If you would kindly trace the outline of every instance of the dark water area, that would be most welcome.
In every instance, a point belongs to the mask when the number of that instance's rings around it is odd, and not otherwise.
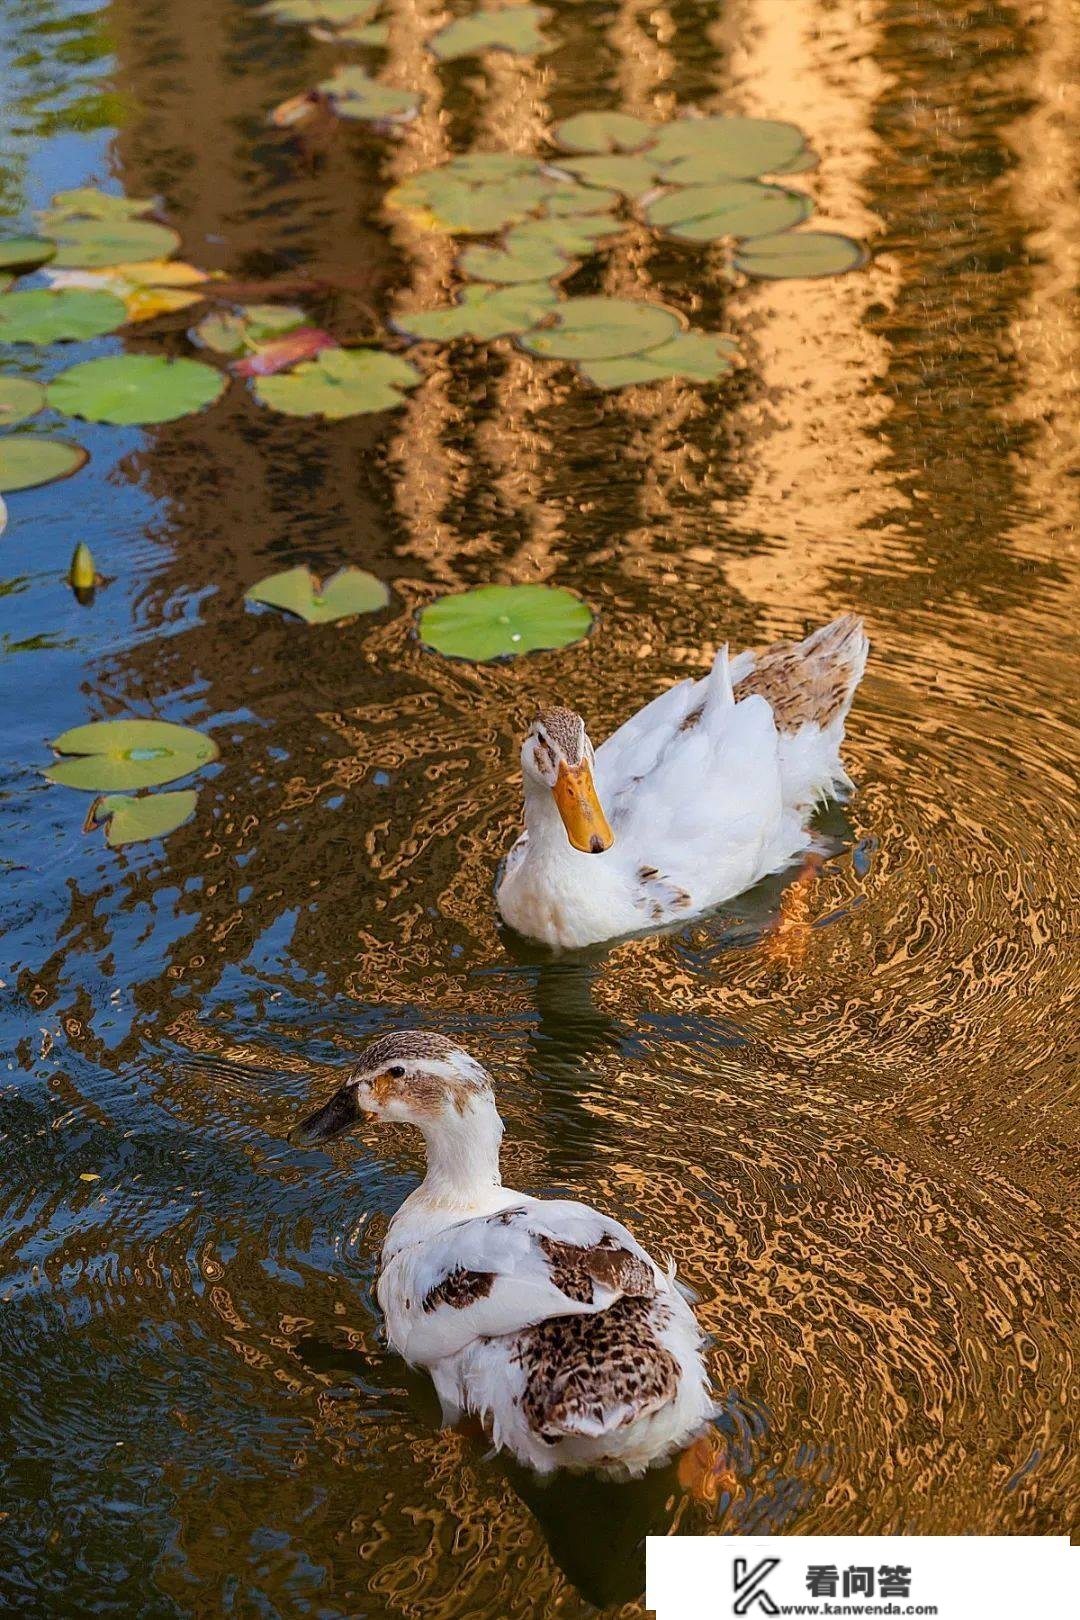
[[[404,409],[330,424],[270,414],[235,384],[212,410],[154,429],[64,426],[93,456],[75,480],[13,495],[0,554],[4,1078],[0,1096],[0,1612],[25,1615],[518,1617],[642,1613],[641,1537],[666,1532],[1025,1534],[1075,1530],[1077,1472],[1076,951],[1077,316],[1080,23],[1069,0],[737,0],[702,6],[555,0],[549,57],[437,64],[423,44],[447,13],[427,0],[388,0],[385,79],[423,92],[421,114],[395,139],[352,123],[312,162],[266,113],[326,74],[342,54],[235,2],[11,0],[3,7],[0,206],[14,226],[59,189],[95,181],[162,198],[187,260],[241,278],[336,277],[305,304],[342,337],[375,336],[392,312],[446,301],[454,246],[382,213],[387,186],[460,150],[538,151],[554,119],[601,104],[661,118],[687,106],[796,121],[822,160],[804,177],[824,225],[867,240],[869,265],[837,279],[732,285],[716,254],[633,228],[578,272],[573,289],[657,298],[738,339],[746,364],[720,385],[655,384],[606,395],[502,342],[433,350]],[[565,1479],[543,1490],[464,1433],[442,1431],[428,1385],[384,1349],[372,1290],[385,1223],[420,1171],[419,1143],[405,1132],[306,1152],[285,1137],[361,1041],[404,1022],[458,1035],[496,1074],[510,1184],[593,1201],[627,1222],[697,1290],[730,1449],[730,1484],[710,1513],[666,1470],[628,1487]],[[497,927],[492,874],[519,821],[518,742],[539,697],[581,707],[595,739],[678,677],[705,670],[716,644],[761,645],[854,609],[873,643],[845,749],[858,792],[824,824],[835,852],[811,883],[778,879],[680,931],[556,958]],[[113,851],[81,829],[89,796],[44,782],[48,739],[81,722],[122,716],[173,719],[205,729],[220,747],[191,821],[164,841]],[[596,633],[575,648],[479,667],[424,653],[412,633],[416,607],[449,589],[490,581],[566,584],[598,610]],[[324,573],[353,562],[388,580],[394,600],[381,615],[317,629],[243,607],[250,584],[302,560]],[[63,578],[80,539],[112,582],[80,607]],[[72,357],[19,347],[3,355],[4,372],[50,376]],[[139,332],[80,345],[78,356],[163,347]],[[164,326],[166,352],[187,353],[182,316]]]

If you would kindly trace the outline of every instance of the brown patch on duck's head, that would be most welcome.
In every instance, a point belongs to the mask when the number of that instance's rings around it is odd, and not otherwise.
[[[485,1069],[449,1038],[425,1031],[404,1031],[380,1038],[365,1047],[352,1071],[330,1101],[294,1130],[293,1139],[307,1146],[327,1141],[358,1123],[365,1115],[423,1126],[446,1114],[463,1116],[477,1099],[490,1094],[490,1081]]]

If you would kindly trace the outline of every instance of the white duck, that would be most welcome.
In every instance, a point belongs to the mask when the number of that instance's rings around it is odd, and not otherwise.
[[[848,614],[797,643],[781,643],[729,659],[726,646],[717,653],[709,676],[676,684],[635,714],[594,752],[581,717],[569,708],[540,711],[522,746],[526,828],[509,852],[495,896],[503,919],[518,932],[557,947],[573,948],[686,919],[730,898],[786,865],[808,843],[807,820],[815,806],[841,786],[852,786],[839,758],[845,720],[867,660],[868,643],[859,618]]]
[[[623,1225],[582,1203],[534,1198],[502,1186],[498,1164],[503,1127],[486,1070],[452,1041],[431,1032],[399,1032],[369,1043],[336,1095],[295,1129],[291,1139],[304,1145],[328,1142],[364,1117],[415,1124],[426,1138],[427,1174],[393,1217],[384,1245],[377,1292],[391,1346],[409,1362],[429,1370],[449,1423],[469,1412],[480,1418],[498,1446],[544,1475],[561,1468],[635,1476],[683,1449],[704,1432],[715,1412],[701,1355],[701,1331],[671,1272],[659,1268]]]

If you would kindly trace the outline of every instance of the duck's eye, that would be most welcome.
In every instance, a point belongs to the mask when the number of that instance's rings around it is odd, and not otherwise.
[[[389,1068],[388,1073],[391,1078],[398,1079],[404,1079],[406,1072],[404,1066],[396,1065]]]

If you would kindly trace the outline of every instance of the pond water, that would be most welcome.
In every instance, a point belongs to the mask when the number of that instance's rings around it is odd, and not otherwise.
[[[836,279],[730,284],[716,253],[632,230],[578,273],[576,289],[667,299],[702,326],[736,335],[746,364],[717,387],[668,382],[606,395],[502,342],[435,351],[404,409],[327,424],[270,414],[237,384],[211,411],[150,430],[68,425],[94,459],[73,481],[12,495],[2,561],[4,1082],[0,1092],[0,1608],[26,1614],[481,1617],[642,1613],[641,1537],[647,1531],[1063,1533],[1077,1502],[1076,1252],[1066,1184],[1075,1167],[1076,835],[1076,254],[1077,15],[1068,0],[729,0],[724,4],[552,0],[551,55],[436,64],[422,44],[446,13],[434,0],[388,0],[387,79],[423,91],[422,111],[399,140],[351,123],[315,156],[266,123],[268,109],[325,75],[341,54],[236,2],[7,0],[3,24],[2,207],[20,225],[59,188],[96,181],[163,198],[188,260],[252,280],[330,274],[338,286],[307,301],[323,326],[374,336],[391,310],[446,301],[453,245],[388,226],[379,206],[387,185],[458,150],[536,150],[554,118],[599,105],[660,117],[689,106],[795,120],[822,159],[804,184],[825,225],[868,241],[870,265]],[[685,1497],[672,1470],[625,1488],[565,1480],[541,1491],[464,1434],[440,1432],[431,1393],[382,1346],[372,1287],[384,1223],[420,1170],[418,1142],[403,1132],[304,1152],[284,1139],[360,1041],[404,1022],[457,1034],[496,1072],[511,1184],[597,1201],[678,1262],[709,1332],[731,1469],[712,1512]],[[716,643],[762,644],[853,609],[864,615],[874,645],[845,750],[858,793],[824,822],[834,853],[811,883],[776,880],[683,931],[556,959],[499,931],[492,903],[493,867],[519,821],[516,743],[539,696],[581,706],[596,738],[675,678],[704,669]],[[89,795],[43,782],[48,738],[86,719],[174,719],[206,729],[220,746],[191,821],[162,842],[112,851],[81,827]],[[445,590],[488,581],[566,584],[598,609],[597,632],[576,648],[483,667],[425,654],[410,633],[416,607]],[[346,625],[311,628],[242,605],[251,583],[304,559],[323,572],[352,561],[391,583],[392,607]],[[111,582],[80,607],[63,579],[79,539]],[[69,360],[57,350],[9,352],[9,369],[50,375]],[[129,348],[186,353],[182,319]]]

